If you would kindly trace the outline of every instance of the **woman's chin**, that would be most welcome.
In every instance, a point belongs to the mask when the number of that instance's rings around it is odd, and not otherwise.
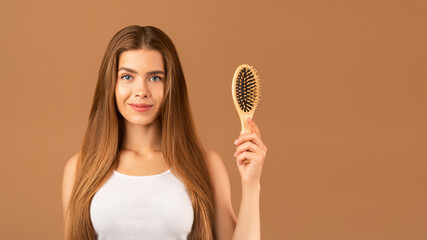
[[[128,120],[128,123],[135,125],[149,125],[159,120],[157,119],[159,118],[154,119],[153,117],[137,117],[139,118],[135,118]]]

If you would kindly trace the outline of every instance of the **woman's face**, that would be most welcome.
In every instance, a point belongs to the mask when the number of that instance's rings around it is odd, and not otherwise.
[[[160,52],[153,50],[139,49],[122,52],[119,58],[118,69],[118,73],[115,91],[115,97],[118,109],[124,118],[130,123],[147,125],[157,119],[160,107],[163,99],[165,83],[165,71],[162,56]],[[136,104],[142,104],[140,103],[152,105],[148,110],[138,109],[132,108],[130,104]]]

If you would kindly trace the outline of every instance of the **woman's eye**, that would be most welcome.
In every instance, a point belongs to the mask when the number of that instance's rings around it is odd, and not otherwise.
[[[158,80],[156,81],[160,81],[161,79],[161,78],[157,76],[154,76],[149,79],[157,78]]]
[[[124,75],[123,77],[122,75],[122,80],[123,78],[126,80],[131,80],[129,78],[131,78],[131,76],[129,75]],[[130,77],[128,78],[125,78],[126,77]]]

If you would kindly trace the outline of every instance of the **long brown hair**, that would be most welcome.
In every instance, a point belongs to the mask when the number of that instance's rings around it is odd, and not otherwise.
[[[185,185],[192,202],[194,213],[194,221],[188,239],[216,239],[215,228],[215,210],[214,195],[206,160],[207,155],[197,135],[188,99],[186,83],[176,49],[170,38],[162,31],[156,27],[132,25],[124,28],[115,34],[108,45],[101,64],[86,132],[83,140],[76,171],[76,178],[67,210],[68,218],[68,223],[66,227],[66,240],[96,239],[89,212],[91,200],[95,193],[112,174],[118,163],[118,154],[121,149],[125,135],[125,127],[123,117],[117,109],[115,97],[115,86],[117,78],[118,61],[121,53],[125,51],[142,48],[159,51],[162,55],[166,73],[165,92],[163,103],[160,108],[159,118],[162,135],[162,145],[163,155],[168,166]]]

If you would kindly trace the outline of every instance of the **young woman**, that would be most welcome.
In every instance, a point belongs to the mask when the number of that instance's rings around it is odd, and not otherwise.
[[[259,211],[260,177],[267,148],[261,140],[259,129],[253,121],[249,121],[252,128],[252,133],[241,133],[236,144],[235,158],[240,173],[243,191],[239,216],[237,220],[232,209],[229,179],[222,159],[214,150],[204,149],[196,133],[188,99],[186,83],[175,46],[169,37],[157,27],[132,25],[117,32],[108,45],[100,69],[87,129],[80,152],[71,157],[65,164],[62,189],[65,239],[70,240],[97,239],[208,239],[228,240],[233,239],[260,239],[260,218]],[[247,164],[242,163],[246,159],[251,161]]]

